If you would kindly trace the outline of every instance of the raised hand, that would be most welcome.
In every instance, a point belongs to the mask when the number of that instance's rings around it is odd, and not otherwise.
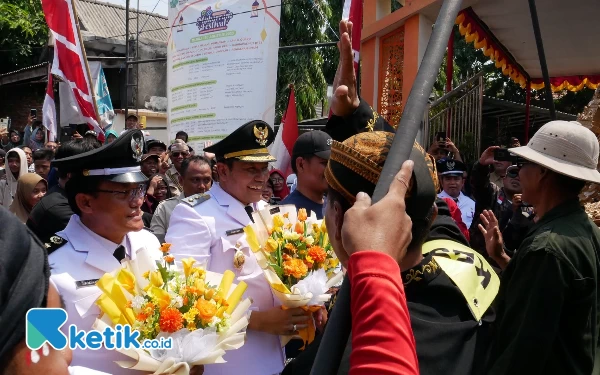
[[[341,20],[339,28],[340,40],[338,43],[338,48],[340,52],[340,57],[333,87],[334,93],[331,104],[331,109],[334,114],[338,116],[344,117],[353,113],[355,109],[359,107],[360,101],[357,92],[356,78],[354,68],[354,61],[352,47],[352,22],[345,20]]]
[[[480,215],[481,222],[483,223],[478,225],[479,229],[484,236],[486,246],[486,250],[491,259],[493,259],[500,267],[502,269],[506,268],[510,258],[504,250],[503,238],[499,227],[497,219],[492,211],[488,210],[484,210]]]

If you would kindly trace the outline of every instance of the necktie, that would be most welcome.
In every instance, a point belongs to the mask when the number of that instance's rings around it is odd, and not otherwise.
[[[249,206],[245,206],[244,208],[247,213],[249,217],[252,220],[253,224],[254,222],[252,215],[253,210],[252,206],[248,205]]]
[[[125,247],[121,245],[113,252],[113,256],[120,262],[125,258]]]
[[[458,203],[459,199],[457,198],[453,198],[454,202]]]

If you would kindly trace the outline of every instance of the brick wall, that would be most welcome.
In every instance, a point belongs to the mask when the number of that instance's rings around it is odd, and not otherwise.
[[[11,127],[23,131],[30,113],[30,109],[36,109],[38,119],[42,120],[42,107],[45,96],[46,86],[44,81],[39,83],[29,83],[14,85],[0,86],[0,118],[11,117]]]

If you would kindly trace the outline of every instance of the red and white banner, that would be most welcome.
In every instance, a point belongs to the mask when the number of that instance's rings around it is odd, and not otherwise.
[[[57,132],[56,111],[53,88],[53,78],[51,72],[48,75],[48,83],[45,97],[42,110],[43,114],[43,118],[42,119],[43,125],[47,130],[49,134],[47,138],[51,141],[57,141]]]
[[[89,76],[78,30],[71,0],[42,0],[42,5],[46,21],[54,39],[54,55],[51,73],[59,77],[70,87],[76,102],[75,109],[87,123],[90,129],[97,132],[99,140],[104,141],[104,133],[98,122],[93,100],[92,81]]]
[[[274,142],[273,143],[270,153],[278,159],[274,164],[276,169],[280,170],[287,176],[293,172],[291,166],[291,158],[293,147],[298,137],[298,124],[295,100],[295,96],[293,86],[290,90],[290,94],[287,108]]]
[[[358,69],[360,57],[359,52],[360,52],[361,36],[362,23],[363,13],[363,0],[345,0],[343,10],[342,19],[347,19],[352,22],[353,26],[352,31],[352,45],[354,61],[354,66],[356,75],[358,78]]]

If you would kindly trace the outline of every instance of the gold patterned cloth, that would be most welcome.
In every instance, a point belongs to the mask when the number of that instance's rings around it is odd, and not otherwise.
[[[362,192],[372,195],[390,150],[394,137],[394,133],[380,131],[363,132],[349,138],[342,142],[333,141],[330,160],[325,171],[325,176],[330,186],[339,193],[350,203],[354,203],[357,193]],[[427,154],[421,146],[415,142],[410,157],[415,164],[410,190],[407,194],[407,211],[413,219],[425,217],[434,202],[439,187],[435,162],[432,156]]]

